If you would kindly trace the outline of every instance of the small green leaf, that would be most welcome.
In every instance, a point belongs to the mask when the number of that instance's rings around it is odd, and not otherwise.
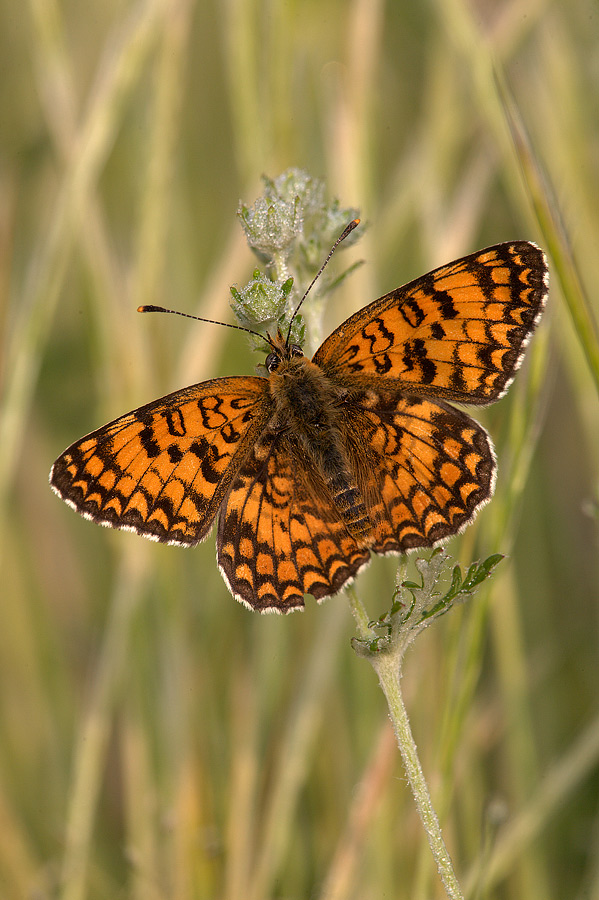
[[[407,647],[421,631],[435,619],[449,611],[456,602],[463,602],[490,574],[503,557],[499,554],[494,554],[482,562],[471,563],[464,577],[460,565],[453,564],[442,548],[436,548],[428,558],[419,558],[414,561],[421,578],[420,583],[410,580],[403,580],[394,591],[391,609],[369,625],[373,638],[362,642],[361,651],[362,655],[398,652],[400,659]],[[405,603],[406,594],[411,595],[411,602]],[[449,580],[449,585],[446,590],[440,586]]]
[[[281,291],[284,297],[287,298],[291,292],[294,284],[294,279],[291,275],[283,284],[281,287]]]

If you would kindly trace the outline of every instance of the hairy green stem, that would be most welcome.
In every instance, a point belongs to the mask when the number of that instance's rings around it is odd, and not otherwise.
[[[429,790],[419,759],[416,745],[412,733],[407,712],[403,700],[400,683],[400,665],[397,653],[372,654],[371,660],[388,703],[389,710],[398,745],[419,813],[427,835],[430,847],[447,894],[453,900],[463,900],[463,894],[454,871],[451,859],[445,844],[438,819],[432,803]]]
[[[401,661],[411,638],[406,635],[402,641],[402,630],[393,628],[387,640],[377,643],[377,632],[369,622],[367,612],[353,586],[346,590],[358,632],[358,638],[354,642],[355,651],[369,659],[377,675],[388,704],[390,716],[404,765],[421,820],[426,832],[429,844],[448,897],[452,900],[463,900],[463,894],[454,871],[451,859],[445,844],[437,815],[434,809],[426,780],[420,762],[401,691]],[[415,627],[415,631],[421,630],[422,624]],[[381,647],[374,651],[373,646]]]

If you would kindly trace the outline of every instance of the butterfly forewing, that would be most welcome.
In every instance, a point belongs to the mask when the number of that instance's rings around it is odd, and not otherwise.
[[[519,365],[523,351],[543,308],[547,292],[547,267],[544,255],[538,247],[528,242],[516,242],[496,245],[441,267],[380,298],[354,315],[335,330],[315,354],[314,361],[333,377],[354,376],[397,379],[406,389],[421,394],[473,404],[485,404],[497,399],[505,392]]]
[[[110,423],[73,444],[55,461],[50,478],[53,489],[81,514],[99,523],[132,530],[159,541],[189,545],[202,540],[209,531],[230,481],[268,416],[268,405],[265,393],[268,382],[262,378],[223,378],[188,387],[138,409]]]

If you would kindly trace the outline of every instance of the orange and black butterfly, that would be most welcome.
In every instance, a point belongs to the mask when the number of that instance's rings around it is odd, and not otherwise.
[[[254,610],[286,612],[304,606],[305,593],[319,600],[336,593],[368,563],[371,554],[399,553],[433,545],[463,530],[493,494],[496,466],[492,442],[482,426],[450,403],[485,405],[502,397],[512,380],[543,309],[548,289],[548,270],[543,252],[532,243],[521,241],[495,245],[443,266],[379,298],[346,320],[326,339],[311,360],[280,334],[268,339],[267,376],[217,378],[179,390],[119,418],[72,444],[56,461],[49,476],[52,487],[75,511],[100,524],[130,530],[157,541],[190,546],[204,540],[217,517],[217,563],[232,594]]]

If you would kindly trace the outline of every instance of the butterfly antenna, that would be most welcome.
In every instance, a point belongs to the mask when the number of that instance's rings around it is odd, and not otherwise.
[[[229,323],[224,323],[219,321],[197,316],[176,310],[170,309],[155,305],[143,305],[136,308],[139,313],[156,312],[176,315],[211,324],[214,324],[243,331],[256,336],[262,340],[268,343],[274,348],[272,341],[268,335],[264,335],[245,327]]]
[[[349,223],[339,237],[335,241],[323,263],[311,282],[297,306],[291,318],[285,344],[288,347],[292,324],[303,303],[313,286],[320,276],[325,268],[338,245],[347,238],[350,233],[355,229],[360,222],[360,218],[356,218]]]

